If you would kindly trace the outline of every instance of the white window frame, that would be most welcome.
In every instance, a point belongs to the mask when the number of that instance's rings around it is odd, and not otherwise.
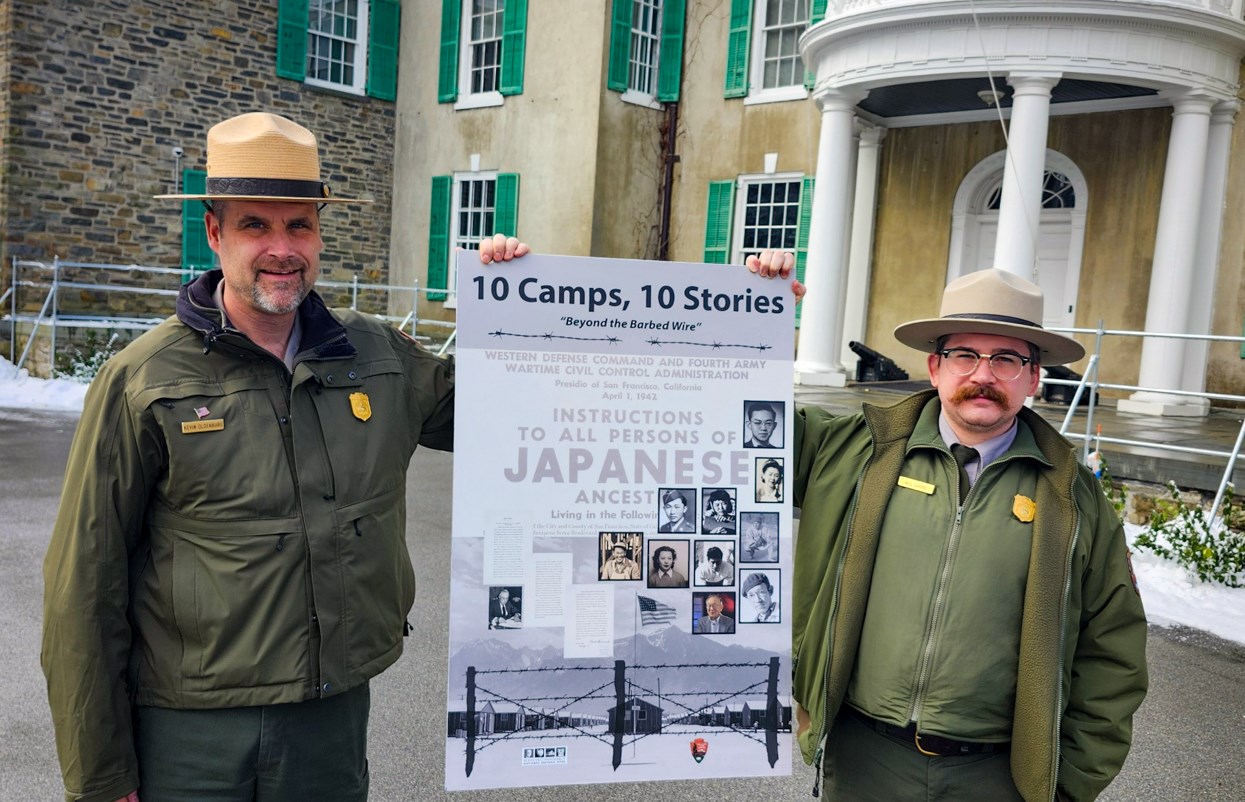
[[[627,88],[621,95],[622,101],[655,109],[661,109],[662,105],[656,98],[660,78],[662,25],[664,10],[664,0],[630,0],[632,22],[627,44],[628,52]],[[635,74],[639,64],[635,59],[637,43],[646,39],[651,40],[651,58],[647,68],[650,73],[650,93],[634,85]],[[637,10],[643,7],[652,7],[652,32],[637,27],[635,23]]]
[[[456,263],[455,252],[459,249],[476,250],[482,238],[492,233],[495,229],[498,170],[493,171],[457,172],[453,174],[453,180],[451,190],[451,212],[449,238],[449,265],[447,271],[447,287],[456,287]],[[494,204],[492,208],[485,211],[487,207],[480,207],[480,213],[491,214],[495,224],[491,226],[481,225],[481,232],[477,235],[463,234],[459,226],[460,216],[463,211],[461,200],[461,188],[463,183],[470,181],[492,181]],[[445,303],[446,308],[456,308],[457,295],[452,293],[447,295]]]
[[[766,40],[771,28],[776,26],[767,25],[767,0],[755,0],[753,15],[751,50],[749,54],[749,92],[744,101],[746,105],[807,99],[809,92],[804,86],[804,68],[802,59],[798,59],[800,66],[797,72],[798,79],[795,84],[764,89],[765,51]],[[803,30],[807,30],[808,24],[807,15],[811,14],[812,0],[804,0],[806,16]],[[785,0],[789,2],[798,2],[798,0]]]
[[[367,57],[369,41],[370,0],[356,0],[356,11],[357,15],[355,37],[351,38],[318,31],[313,28],[311,20],[317,4],[324,6],[347,6],[350,0],[309,0],[308,8],[306,74],[305,83],[313,86],[362,96],[366,95],[367,73]],[[352,65],[354,79],[352,83],[341,83],[314,77],[315,45],[316,40],[340,40],[354,47],[354,57]]]
[[[752,185],[790,183],[796,184],[797,198],[795,202],[796,212],[795,219],[791,226],[798,239],[799,223],[799,207],[801,199],[798,194],[802,192],[803,174],[795,172],[742,175],[737,178],[733,214],[731,250],[732,258],[731,264],[743,264],[747,254],[760,252],[763,248],[744,249],[745,224],[747,207],[747,188]],[[791,247],[782,249],[795,251],[794,241]],[[785,200],[784,205],[790,202]]]
[[[455,110],[500,106],[504,104],[504,97],[500,92],[502,54],[501,50],[505,20],[505,8],[504,1],[495,32],[498,50],[497,75],[497,88],[488,91],[472,92],[473,47],[476,43],[471,39],[472,26],[473,0],[464,0],[461,15],[458,92],[458,97],[455,104]]]

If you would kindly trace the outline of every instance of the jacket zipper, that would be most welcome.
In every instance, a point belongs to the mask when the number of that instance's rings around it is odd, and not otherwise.
[[[939,582],[934,604],[930,627],[927,635],[915,692],[909,716],[909,721],[916,723],[918,733],[920,729],[920,721],[932,660],[943,605],[946,599],[946,592],[951,569],[958,546],[958,542],[962,529],[962,520],[967,501],[974,491],[976,482],[965,495],[964,502],[958,502],[947,552]],[[1005,465],[1015,457],[1003,457],[982,468],[982,472],[997,465]],[[958,469],[954,471],[956,499],[960,497],[961,476]]]
[[[1073,534],[1068,550],[1065,566],[1065,583],[1059,618],[1059,641],[1058,662],[1059,672],[1057,676],[1052,738],[1053,750],[1050,777],[1050,787],[1052,795],[1056,794],[1058,770],[1061,753],[1061,732],[1063,697],[1064,656],[1066,643],[1068,601],[1070,593],[1072,562],[1079,537],[1082,515],[1075,502],[1076,469],[1074,467],[1069,490],[1069,498],[1072,502],[1075,518]]]
[[[926,636],[919,673],[911,710],[908,717],[910,721],[919,723],[923,705],[933,652],[950,574],[958,544],[966,498],[964,502],[957,502],[956,513],[937,589],[929,629]],[[958,469],[955,473],[956,498],[959,499],[961,478]],[[971,486],[968,492],[972,492]]]
[[[841,580],[850,546],[851,536],[859,494],[863,481],[863,476],[872,463],[872,454],[858,476],[852,498],[852,505],[848,517],[846,530],[847,534],[836,570],[834,592],[826,626],[826,640],[828,644],[827,664],[823,672],[822,693],[823,710],[820,725],[820,737],[814,755],[815,776],[812,797],[819,797],[822,777],[826,745],[828,741],[828,683],[833,646],[832,626],[836,616],[840,596]],[[874,435],[867,419],[865,423],[872,439]]]

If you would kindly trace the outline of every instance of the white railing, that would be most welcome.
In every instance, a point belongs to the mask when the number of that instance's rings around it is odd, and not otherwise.
[[[190,271],[179,268],[76,262],[54,258],[51,263],[13,258],[10,285],[0,298],[0,310],[8,300],[8,310],[0,319],[10,324],[10,359],[20,369],[25,362],[37,337],[45,330],[50,341],[51,365],[55,365],[58,330],[67,328],[142,331],[152,328],[173,313],[180,286]],[[449,329],[438,353],[444,353],[453,343],[456,326],[454,321],[418,317],[422,295],[434,293],[452,296],[454,291],[407,285],[384,284],[361,281],[356,274],[348,281],[317,280],[316,287],[323,294],[336,295],[349,297],[349,307],[390,323],[419,340],[430,340],[419,328]],[[151,304],[159,310],[150,316],[107,313],[108,301],[66,305],[64,298],[67,292],[155,297],[164,301]],[[19,357],[16,353],[21,326],[30,326],[29,334]],[[402,307],[401,298],[408,298],[410,311],[404,315],[391,315],[389,309]],[[141,283],[119,283],[111,279],[125,275],[124,281],[132,282],[138,277]],[[40,307],[37,313],[30,312],[36,304]],[[66,306],[76,311],[65,312]]]
[[[1108,336],[1172,339],[1245,343],[1245,336],[1205,335],[1105,329],[1101,321],[1096,329],[1055,327],[1050,330],[1068,334],[1091,334],[1095,336],[1094,347],[1084,374],[1079,380],[1042,378],[1044,384],[1072,386],[1076,388],[1059,432],[1069,439],[1082,440],[1082,460],[1088,462],[1090,442],[1102,443],[1161,450],[1227,459],[1227,463],[1210,510],[1208,520],[1213,520],[1219,509],[1232,475],[1245,438],[1245,419],[1243,419],[1233,447],[1230,451],[1182,446],[1168,443],[1099,436],[1094,430],[1094,413],[1100,389],[1134,392],[1147,392],[1169,396],[1233,402],[1245,405],[1245,395],[1177,390],[1163,388],[1098,382],[1103,339]],[[1088,390],[1085,429],[1083,433],[1069,431],[1073,416]]]
[[[1209,13],[1229,16],[1236,19],[1241,19],[1245,0],[1147,0],[1140,2],[1133,0],[1111,0],[1122,5],[1136,6],[1139,15],[1144,15],[1146,6],[1163,5],[1201,9]],[[829,0],[826,17],[831,18],[869,10],[891,7],[911,7],[931,3],[946,4],[947,0]],[[982,13],[1005,11],[1012,5],[1011,0],[977,0],[966,7]],[[1060,3],[1056,1],[1046,4],[1050,8],[1055,10]]]

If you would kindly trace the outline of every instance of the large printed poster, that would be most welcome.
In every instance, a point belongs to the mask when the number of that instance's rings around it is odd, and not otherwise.
[[[765,280],[737,267],[533,255],[505,265],[481,265],[474,252],[462,252],[458,264],[457,382],[446,776],[448,790],[582,783],[789,775],[792,723],[790,684],[791,509],[787,488],[791,461],[794,304],[786,282]]]

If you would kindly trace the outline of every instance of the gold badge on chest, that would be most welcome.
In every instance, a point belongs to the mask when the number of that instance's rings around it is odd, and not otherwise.
[[[1014,496],[1012,512],[1015,517],[1020,521],[1024,523],[1029,523],[1033,521],[1036,513],[1036,506],[1033,500],[1025,496],[1019,494]]]
[[[369,420],[372,414],[369,397],[366,393],[358,392],[349,394],[349,399],[353,415],[361,421],[365,421]]]

